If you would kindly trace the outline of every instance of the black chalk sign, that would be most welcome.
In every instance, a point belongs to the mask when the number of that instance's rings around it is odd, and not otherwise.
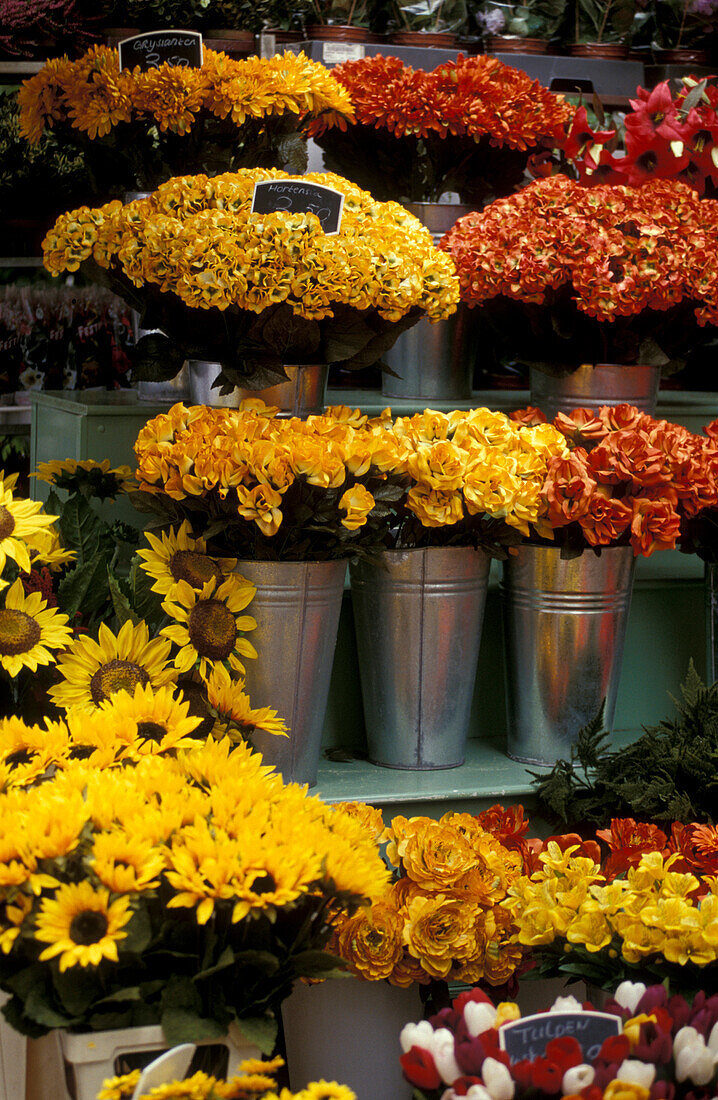
[[[569,1036],[575,1038],[580,1044],[585,1061],[590,1063],[596,1058],[605,1039],[621,1034],[621,1022],[617,1016],[601,1012],[588,1011],[584,1012],[549,1012],[532,1015],[499,1026],[499,1046],[509,1054],[511,1061],[532,1060],[545,1055],[547,1045],[553,1039]]]
[[[118,45],[120,70],[133,68],[139,66],[143,71],[156,68],[165,63],[186,68],[201,68],[203,60],[202,36],[200,32],[169,29],[143,33],[120,41]]]
[[[298,178],[290,179],[260,181],[255,184],[252,203],[251,212],[263,214],[281,211],[316,214],[326,235],[336,234],[340,227],[345,196],[342,192]]]

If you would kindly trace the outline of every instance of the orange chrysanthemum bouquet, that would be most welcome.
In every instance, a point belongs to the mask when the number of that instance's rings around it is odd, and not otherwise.
[[[653,181],[641,188],[606,185],[588,189],[563,176],[536,181],[524,189],[458,221],[441,243],[457,264],[463,302],[479,307],[508,353],[521,362],[554,374],[568,374],[584,362],[619,364],[655,364],[670,372],[682,366],[688,352],[709,339],[718,324],[718,274],[714,260],[718,244],[718,200],[700,200],[694,190],[674,180]]]
[[[356,119],[339,133],[328,129],[320,118],[310,128],[325,152],[326,166],[354,180],[378,197],[400,201],[438,201],[445,192],[459,193],[461,201],[478,205],[511,191],[520,184],[529,154],[561,140],[572,109],[565,102],[516,69],[486,56],[459,58],[429,71],[412,69],[397,58],[378,56],[342,64],[332,72],[351,97]]]
[[[253,58],[237,60],[205,48],[202,67],[188,68],[166,64],[143,72],[139,68],[120,70],[118,51],[95,45],[77,60],[51,59],[38,74],[25,81],[19,91],[21,133],[34,145],[48,131],[54,132],[66,148],[79,150],[94,181],[94,195],[103,201],[133,190],[148,191],[175,175],[203,172],[212,175],[245,167],[289,167],[296,173],[306,169],[306,130],[309,123],[320,119],[329,128],[351,116],[351,102],[345,90],[322,65],[290,52],[267,59]]]

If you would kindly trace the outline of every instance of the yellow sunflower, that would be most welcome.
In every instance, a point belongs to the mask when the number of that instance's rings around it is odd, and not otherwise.
[[[50,665],[54,660],[53,651],[64,650],[72,640],[72,632],[68,625],[68,617],[55,608],[49,608],[38,591],[25,595],[22,582],[19,577],[7,591],[4,608],[0,609],[0,664],[13,678],[25,667],[35,672],[39,665]]]
[[[68,760],[72,762],[85,762],[92,768],[102,769],[120,764],[131,738],[132,732],[114,712],[109,713],[103,709],[87,710],[82,707],[70,707],[65,715],[69,732],[69,745]]]
[[[208,701],[217,713],[219,721],[216,729],[219,736],[226,734],[234,740],[233,732],[238,731],[241,737],[247,737],[258,728],[271,734],[287,736],[289,731],[283,718],[278,717],[277,712],[269,707],[252,709],[249,696],[244,691],[244,679],[233,680],[224,666],[217,663],[208,677],[206,683]]]
[[[12,901],[8,900],[0,904],[0,950],[4,954],[8,954],[20,932],[21,926],[32,907],[32,898],[17,891]]]
[[[167,614],[176,621],[159,632],[180,647],[174,658],[174,666],[180,673],[188,671],[197,664],[203,680],[217,663],[227,661],[235,671],[245,672],[240,657],[257,658],[256,650],[240,633],[256,628],[256,619],[238,614],[252,601],[256,591],[255,586],[237,574],[231,574],[219,586],[213,578],[198,591],[194,589],[185,581],[179,581],[174,600],[166,599],[162,605]]]
[[[220,585],[226,576],[233,572],[237,564],[236,559],[211,556],[207,554],[206,540],[193,536],[189,522],[185,520],[179,529],[161,533],[159,538],[149,532],[144,532],[151,549],[138,550],[138,556],[143,559],[141,567],[153,580],[152,590],[171,598],[175,596],[179,580],[185,580],[192,588],[200,589],[213,578]]]
[[[41,962],[59,956],[59,967],[61,972],[74,965],[98,965],[103,958],[118,962],[117,944],[128,935],[122,928],[131,920],[130,897],[121,897],[110,903],[110,892],[106,889],[95,890],[88,882],[61,885],[53,898],[43,899],[37,919],[35,938],[50,945],[38,956]]]
[[[59,517],[43,514],[42,503],[24,499],[16,500],[10,488],[10,480],[0,478],[0,572],[3,572],[8,557],[16,561],[22,572],[29,572],[31,568],[30,556],[25,540],[40,530],[52,524]]]
[[[56,765],[68,755],[68,732],[63,723],[48,722],[45,727],[26,725],[18,716],[10,716],[0,722],[0,791],[4,792],[12,788],[33,785],[52,765]]]
[[[171,643],[163,638],[150,639],[147,624],[141,621],[136,627],[128,620],[123,625],[118,634],[114,635],[104,623],[100,625],[98,641],[85,636],[78,637],[56,664],[63,681],[48,691],[55,704],[66,709],[75,705],[90,709],[97,706],[118,691],[133,692],[137,684],[148,684],[155,688],[163,686],[175,678],[168,664]]]
[[[26,537],[26,541],[32,566],[45,565],[53,572],[72,561],[76,558],[76,552],[71,550],[65,550],[62,546],[59,533],[53,524]]]
[[[94,839],[91,856],[92,870],[102,884],[115,894],[128,894],[154,889],[159,885],[158,875],[162,872],[165,864],[163,853],[147,838],[113,827],[111,831],[97,834]]]
[[[100,704],[100,710],[125,730],[125,740],[129,756],[160,754],[174,749],[194,747],[200,739],[191,735],[201,724],[202,719],[189,715],[190,703],[177,698],[170,686],[156,689],[149,685],[137,683],[133,695],[124,690],[115,692],[110,699]]]
[[[356,1095],[350,1088],[335,1081],[329,1082],[322,1080],[309,1083],[302,1092],[303,1100],[356,1100]]]
[[[85,486],[102,499],[113,498],[120,492],[127,492],[137,487],[133,477],[132,469],[127,464],[111,469],[109,458],[99,462],[90,459],[84,460],[64,459],[39,463],[32,477],[71,492],[76,492]]]

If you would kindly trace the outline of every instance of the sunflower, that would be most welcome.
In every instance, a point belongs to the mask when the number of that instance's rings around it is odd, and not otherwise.
[[[304,1100],[356,1100],[356,1094],[347,1086],[340,1084],[336,1081],[328,1082],[324,1080],[309,1083],[303,1091],[303,1096]]]
[[[178,583],[175,599],[163,601],[162,607],[175,622],[159,632],[180,647],[173,662],[179,672],[187,672],[198,663],[200,675],[204,680],[217,663],[227,661],[235,671],[245,672],[239,655],[256,659],[257,653],[252,644],[240,636],[240,632],[254,629],[257,625],[254,617],[238,615],[252,600],[256,591],[255,586],[237,574],[231,574],[219,586],[213,578],[197,592],[185,580]]]
[[[162,872],[165,862],[162,852],[147,838],[113,827],[112,831],[97,834],[94,838],[91,856],[92,870],[103,885],[116,894],[128,894],[154,889],[159,885],[158,875]]]
[[[72,632],[68,625],[68,616],[49,606],[38,591],[25,595],[22,581],[18,578],[6,593],[5,608],[0,609],[0,665],[14,678],[25,666],[34,672],[41,665],[48,665],[54,662],[53,651],[66,649],[72,638]]]
[[[68,732],[63,723],[48,722],[45,727],[27,725],[17,716],[10,716],[0,722],[0,791],[4,792],[14,787],[22,787],[34,784],[52,765],[56,765],[68,755]]]
[[[50,945],[39,955],[39,962],[59,956],[59,967],[61,972],[74,965],[98,965],[103,958],[118,962],[117,943],[128,935],[122,928],[131,920],[130,897],[121,897],[110,903],[110,892],[106,889],[95,890],[86,880],[77,884],[66,884],[59,887],[54,898],[43,899],[37,919],[35,938]]]
[[[33,568],[43,565],[47,565],[51,572],[56,571],[76,558],[76,551],[63,549],[59,533],[53,524],[26,537],[26,542]]]
[[[30,558],[25,539],[53,523],[59,517],[43,514],[42,503],[24,499],[16,500],[10,487],[14,482],[0,477],[0,572],[3,572],[8,557],[16,561],[22,572],[29,572],[31,568]]]
[[[8,954],[20,932],[21,926],[32,907],[32,899],[24,894],[17,892],[13,901],[8,900],[0,903],[0,950],[4,954]]]
[[[174,675],[168,664],[171,643],[162,637],[150,640],[148,627],[144,621],[134,626],[128,619],[115,636],[104,623],[99,626],[98,642],[86,636],[77,638],[71,646],[69,652],[61,657],[56,667],[64,681],[48,690],[54,704],[67,709],[75,704],[88,709],[97,706],[118,691],[133,692],[137,684],[148,684],[155,688],[163,686],[173,679]]]
[[[137,683],[133,695],[124,690],[115,692],[110,699],[100,703],[100,710],[125,730],[125,738],[128,748],[127,756],[147,755],[167,752],[174,749],[195,747],[198,738],[191,736],[202,720],[189,714],[190,704],[177,698],[171,687],[153,689],[152,685]],[[136,737],[130,739],[136,729]]]
[[[78,706],[69,708],[66,714],[66,719],[69,732],[69,743],[68,760],[74,762],[85,762],[92,768],[102,768],[111,767],[120,763],[126,751],[132,731],[128,734],[126,725],[118,715],[100,708],[90,711]]]
[[[226,576],[233,572],[237,564],[237,559],[216,557],[207,554],[206,540],[193,536],[189,522],[185,519],[179,529],[161,533],[159,538],[149,532],[144,532],[151,549],[138,550],[138,556],[143,559],[141,567],[153,580],[152,590],[171,598],[175,597],[179,581],[184,579],[193,589],[200,589],[213,578],[220,585]]]
[[[208,701],[217,713],[219,736],[224,736],[225,731],[234,741],[233,732],[238,730],[241,737],[247,737],[258,728],[272,734],[287,736],[288,732],[285,720],[277,715],[276,711],[268,707],[252,709],[249,696],[243,691],[244,683],[242,679],[233,680],[224,666],[217,663],[208,677],[206,683]],[[222,729],[222,722],[227,729]]]
[[[127,464],[111,469],[109,458],[99,462],[90,459],[84,460],[64,459],[40,463],[32,476],[40,480],[72,493],[86,493],[102,499],[113,499],[121,492],[127,492],[137,487],[132,475],[132,470]]]

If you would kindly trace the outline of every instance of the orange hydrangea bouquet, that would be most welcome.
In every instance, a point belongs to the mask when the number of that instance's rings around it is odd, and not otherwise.
[[[553,374],[569,374],[591,355],[595,363],[658,364],[667,372],[681,367],[689,350],[710,339],[718,322],[718,273],[714,261],[718,243],[718,200],[700,199],[695,191],[676,180],[654,180],[640,188],[606,185],[588,189],[563,175],[536,181],[520,191],[458,221],[441,242],[457,264],[463,302],[479,307],[515,359]]]
[[[534,867],[534,852],[542,844],[525,839],[529,823],[521,806],[504,807],[497,805],[476,816],[449,811],[437,821],[426,817],[395,817],[385,830],[379,810],[362,804],[342,804],[344,810],[364,823],[366,830],[380,842],[387,843],[386,857],[395,874],[389,889],[369,908],[363,908],[338,926],[331,948],[347,961],[353,973],[366,980],[387,979],[391,984],[403,987],[437,981],[481,982],[497,988],[512,980],[524,959],[510,915],[501,904],[513,883]]]
[[[324,150],[326,167],[349,177],[379,197],[405,202],[438,201],[444,193],[457,192],[462,201],[478,205],[510,192],[521,183],[528,156],[545,145],[549,147],[562,141],[573,108],[517,69],[488,56],[464,57],[440,65],[430,71],[414,70],[399,59],[380,55],[339,65],[332,72],[350,96],[354,107],[354,122],[340,132],[329,129],[321,118],[311,124],[312,134]]]
[[[564,435],[570,453],[549,459],[548,473],[541,490],[540,516],[531,535],[555,540],[567,554],[579,553],[585,548],[631,544],[635,555],[649,556],[657,550],[675,549],[688,523],[718,503],[718,451],[712,438],[696,435],[680,425],[650,417],[631,405],[604,406],[596,413],[586,408],[557,414],[552,425]],[[546,421],[540,410],[531,408],[511,413],[513,419],[530,423]]]
[[[352,112],[348,94],[323,65],[291,52],[271,58],[234,59],[204,47],[202,67],[186,68],[166,63],[144,72],[137,67],[120,71],[118,50],[95,45],[75,61],[64,57],[48,61],[40,72],[22,83],[19,93],[21,134],[33,145],[52,130],[65,148],[79,151],[94,181],[94,194],[103,201],[127,191],[148,191],[175,175],[204,172],[211,175],[246,167],[290,167],[295,173],[306,169],[306,127],[321,117],[323,126],[345,125]]]

